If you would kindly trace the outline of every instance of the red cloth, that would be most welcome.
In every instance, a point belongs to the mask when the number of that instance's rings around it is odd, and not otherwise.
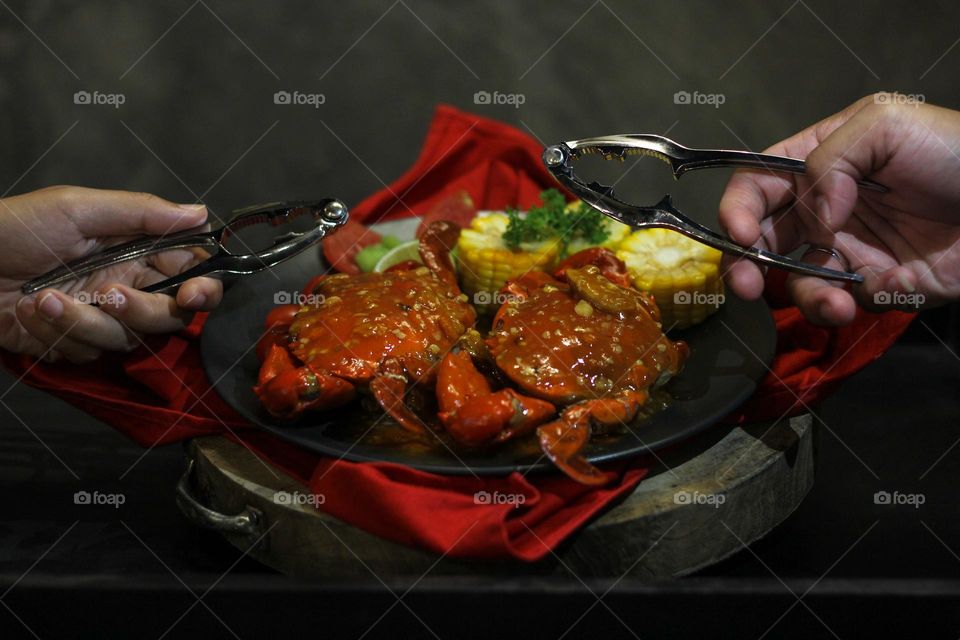
[[[202,369],[197,340],[206,315],[200,314],[189,328],[175,335],[150,336],[146,345],[131,354],[108,357],[91,366],[49,365],[4,352],[4,363],[29,384],[51,392],[108,423],[147,448],[201,435],[227,433],[326,498],[322,510],[386,539],[458,557],[540,560],[572,533],[633,488],[647,474],[649,462],[641,458],[610,467],[613,482],[601,489],[588,489],[557,474],[487,478],[439,476],[388,463],[351,463],[315,455],[251,429],[213,391]],[[527,207],[537,201],[540,190],[556,185],[540,163],[541,145],[522,132],[503,124],[442,106],[437,111],[420,156],[412,168],[387,188],[352,208],[352,217],[369,222],[428,211],[440,198],[464,188],[479,208]],[[796,308],[785,304],[782,274],[773,271],[767,287],[778,331],[778,349],[771,371],[753,398],[730,419],[739,422],[776,418],[805,411],[804,405],[820,401],[844,379],[881,355],[907,327],[913,315],[895,312],[878,315],[860,311],[853,325],[834,330],[807,323]],[[521,506],[477,504],[476,492],[524,496]]]
[[[824,327],[811,324],[791,302],[786,291],[787,272],[771,269],[766,279],[765,297],[772,310],[777,332],[776,353],[769,372],[751,398],[725,421],[739,423],[773,420],[806,412],[808,407],[823,400],[836,390],[844,380],[881,356],[907,328],[917,314],[894,311],[878,314],[858,309],[853,323],[844,327]]]

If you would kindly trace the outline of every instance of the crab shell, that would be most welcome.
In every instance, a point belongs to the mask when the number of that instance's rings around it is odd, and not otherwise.
[[[625,265],[604,248],[594,248],[574,255],[560,265],[554,276],[532,271],[507,284],[500,294],[506,301],[495,315],[493,329],[479,355],[450,354],[442,362],[437,386],[441,422],[457,441],[473,446],[508,440],[535,429],[544,455],[573,480],[598,487],[612,479],[587,461],[582,452],[593,434],[629,424],[649,398],[648,389],[680,371],[689,352],[686,343],[670,341],[663,333],[654,299],[631,287]],[[511,385],[494,392],[472,360],[492,361],[496,369]]]
[[[260,352],[263,362],[256,391],[268,413],[283,419],[292,419],[309,409],[330,409],[354,399],[356,390],[368,387],[383,409],[409,431],[424,432],[423,422],[403,403],[409,382],[423,383],[431,391],[436,375],[436,365],[475,321],[475,311],[458,288],[449,250],[458,239],[459,227],[440,221],[430,224],[420,239],[420,254],[424,264],[405,263],[383,273],[323,275],[313,280],[304,292],[309,303],[299,307],[291,317],[277,314],[282,320],[269,327]]]
[[[288,330],[289,349],[300,361],[314,369],[357,383],[369,382],[377,373],[384,359],[390,357],[399,361],[410,380],[425,381],[429,379],[436,364],[475,320],[475,315],[465,296],[442,280],[432,277],[428,267],[421,266],[414,269],[356,275],[338,274],[322,279],[311,292],[321,302],[303,307],[294,318]]]
[[[567,267],[563,271],[566,282],[542,273],[530,273],[508,285],[504,292],[508,300],[495,315],[494,329],[487,342],[498,368],[523,392],[559,405],[566,405],[628,391],[641,391],[664,382],[680,370],[690,350],[685,343],[672,341],[664,335],[656,306],[647,294],[611,283],[597,266]]]

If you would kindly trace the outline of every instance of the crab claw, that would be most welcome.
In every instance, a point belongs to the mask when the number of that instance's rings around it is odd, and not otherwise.
[[[445,428],[457,442],[471,446],[478,446],[493,442],[502,442],[527,432],[551,417],[555,412],[554,406],[549,402],[521,395],[508,388],[492,393],[489,384],[475,367],[467,352],[448,353],[439,366],[437,387],[440,408],[439,417]]]
[[[374,397],[386,413],[409,432],[416,434],[427,433],[423,421],[403,402],[407,392],[407,378],[402,364],[395,358],[387,358],[382,363],[378,372],[370,382],[369,387]]]
[[[570,256],[558,264],[554,271],[554,276],[559,279],[566,280],[566,270],[591,265],[598,267],[600,273],[610,281],[622,287],[631,287],[631,283],[626,265],[608,249],[601,247],[593,247],[579,252]]]
[[[277,344],[271,344],[259,374],[258,383],[254,390],[269,413],[275,417],[291,420],[297,418],[304,410],[316,408],[330,408],[342,405],[352,400],[355,394],[354,386],[349,382],[340,378],[315,372],[307,366],[298,366],[287,349]]]
[[[290,304],[276,306],[268,315],[265,322],[266,332],[258,341],[255,350],[258,358],[261,363],[265,361],[270,348],[273,344],[282,345],[286,344],[288,329],[299,308],[299,305]]]
[[[627,423],[635,417],[638,410],[648,399],[646,392],[629,391],[615,397],[590,400],[568,407],[559,419],[538,427],[537,432],[542,450],[547,457],[560,469],[571,478],[581,483],[596,486],[604,484],[609,480],[601,471],[587,461],[582,454],[582,450],[589,441],[594,425],[600,430],[607,427]]]
[[[581,455],[582,450],[589,440],[590,436],[589,420],[569,422],[564,418],[538,427],[537,432],[542,451],[553,463],[558,468],[571,478],[583,484],[599,486],[607,482],[602,473]]]

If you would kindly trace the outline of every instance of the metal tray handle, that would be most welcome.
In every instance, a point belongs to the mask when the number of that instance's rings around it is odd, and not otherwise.
[[[184,515],[195,525],[222,533],[249,536],[258,539],[262,534],[263,514],[260,510],[248,505],[237,515],[229,515],[218,512],[200,503],[196,497],[191,493],[190,480],[195,464],[193,459],[189,459],[187,467],[176,486],[176,501]]]

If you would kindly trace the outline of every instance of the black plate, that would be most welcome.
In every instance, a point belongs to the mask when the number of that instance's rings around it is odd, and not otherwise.
[[[349,407],[306,416],[294,425],[283,425],[266,414],[252,391],[260,366],[252,346],[262,333],[265,317],[276,302],[286,302],[285,293],[300,291],[308,280],[324,269],[319,250],[311,250],[273,269],[239,279],[228,290],[221,305],[208,317],[201,339],[202,357],[206,372],[221,397],[245,418],[282,439],[319,453],[356,461],[388,461],[443,474],[494,474],[553,468],[539,454],[534,437],[510,446],[484,451],[469,451],[439,440],[431,446],[409,441],[401,428],[382,420],[363,440],[357,441],[371,423],[371,412]],[[776,330],[768,308],[762,301],[748,303],[729,295],[723,307],[702,324],[670,337],[686,339],[692,352],[683,372],[664,386],[670,397],[666,407],[637,423],[630,432],[589,443],[588,459],[595,463],[636,456],[693,436],[734,410],[751,395],[775,353]]]

